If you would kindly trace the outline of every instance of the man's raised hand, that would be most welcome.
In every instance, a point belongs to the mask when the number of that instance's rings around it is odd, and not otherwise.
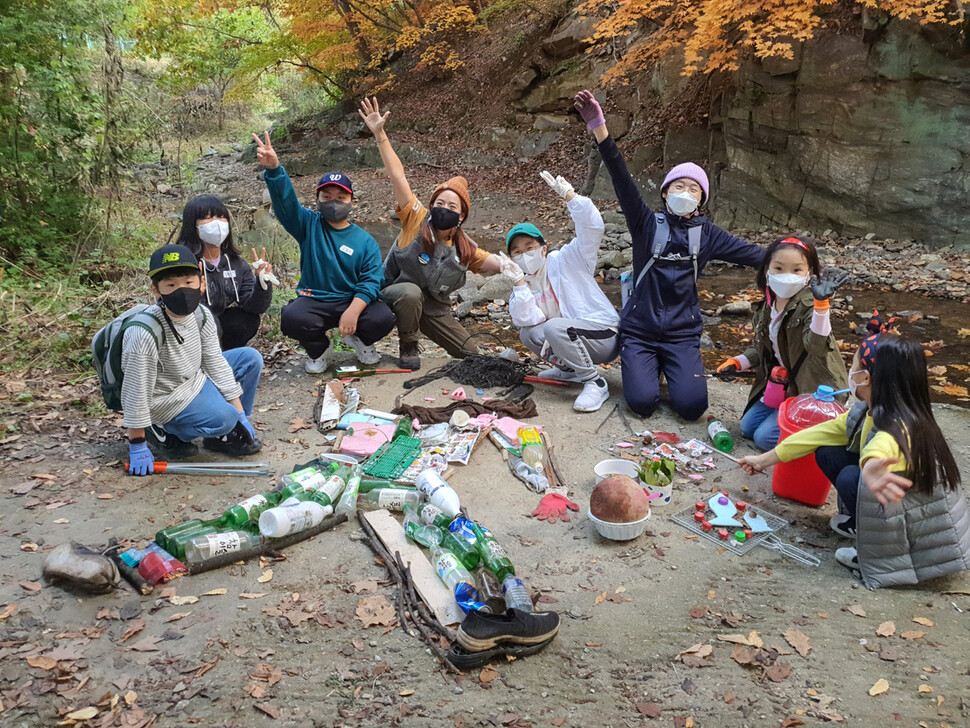
[[[272,145],[268,131],[266,131],[262,140],[254,133],[253,138],[257,146],[256,153],[258,162],[266,169],[274,169],[280,166],[279,159]]]
[[[358,113],[368,128],[375,136],[383,129],[390,112],[389,110],[382,115],[376,97],[369,99],[365,97],[362,101],[358,109]]]

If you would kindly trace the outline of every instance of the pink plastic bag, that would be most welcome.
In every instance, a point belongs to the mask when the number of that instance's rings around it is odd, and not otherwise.
[[[340,445],[339,452],[357,456],[368,456],[373,454],[379,447],[393,438],[395,430],[395,425],[369,425],[363,426],[359,424],[352,425],[345,435]]]
[[[494,422],[493,427],[499,431],[509,442],[518,445],[518,430],[522,427],[528,427],[530,425],[510,417],[502,417]],[[536,425],[535,427],[542,433],[542,428]]]

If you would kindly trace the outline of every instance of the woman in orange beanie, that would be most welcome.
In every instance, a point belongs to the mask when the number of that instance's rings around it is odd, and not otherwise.
[[[385,284],[381,297],[394,311],[397,318],[400,341],[400,360],[402,368],[416,370],[420,368],[419,335],[423,333],[453,356],[462,356],[470,351],[464,348],[470,335],[452,314],[450,294],[465,285],[467,272],[500,272],[501,262],[498,257],[478,248],[461,227],[469,214],[470,201],[466,179],[457,175],[436,187],[429,201],[430,210],[419,201],[409,186],[402,164],[383,129],[390,112],[381,114],[377,100],[364,98],[358,112],[375,137],[396,198],[396,212],[403,229],[384,263]]]

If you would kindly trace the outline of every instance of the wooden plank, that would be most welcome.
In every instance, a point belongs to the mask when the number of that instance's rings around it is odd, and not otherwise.
[[[439,578],[432,564],[419,547],[408,541],[402,526],[387,510],[382,509],[365,513],[365,517],[391,555],[399,552],[404,563],[409,566],[416,590],[423,600],[443,625],[459,624],[464,618],[464,614],[449,589]]]

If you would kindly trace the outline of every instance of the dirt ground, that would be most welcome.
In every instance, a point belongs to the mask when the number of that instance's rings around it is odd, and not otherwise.
[[[396,628],[362,627],[355,614],[361,590],[394,597],[355,520],[287,550],[285,560],[241,565],[173,582],[177,597],[198,596],[198,602],[176,607],[176,599],[138,596],[128,589],[97,597],[75,595],[40,582],[41,563],[48,550],[71,539],[94,545],[118,538],[150,538],[158,527],[192,517],[213,517],[242,497],[269,488],[294,465],[320,452],[323,437],[311,428],[290,432],[297,417],[310,421],[315,383],[294,354],[267,371],[260,388],[255,416],[273,478],[125,477],[118,462],[125,454],[120,436],[78,447],[66,434],[86,424],[67,408],[62,433],[17,439],[3,446],[0,611],[0,694],[3,726],[46,726],[90,705],[98,711],[89,725],[334,726],[791,726],[833,721],[849,725],[970,726],[970,579],[961,577],[909,589],[867,591],[832,555],[843,542],[827,528],[835,499],[818,509],[774,498],[767,477],[748,478],[725,462],[702,482],[678,483],[671,506],[654,509],[648,532],[632,543],[601,540],[585,516],[596,461],[608,457],[607,447],[629,436],[616,416],[592,434],[619,398],[619,371],[607,372],[614,398],[597,414],[577,414],[571,408],[573,391],[541,390],[536,394],[540,423],[550,436],[580,512],[571,522],[551,525],[528,518],[539,498],[510,476],[496,449],[484,442],[467,467],[458,466],[451,480],[472,517],[486,524],[506,546],[520,574],[545,606],[562,613],[562,628],[556,641],[540,655],[455,677],[444,672],[422,642]],[[695,537],[668,516],[715,489],[725,489],[791,521],[785,536],[822,559],[817,569],[790,561],[759,547],[741,558]],[[937,413],[964,473],[970,473],[970,412],[944,404]],[[744,402],[744,384],[711,383],[712,412],[735,424]],[[361,391],[371,407],[390,409],[405,375],[362,380]],[[666,410],[635,426],[702,438],[701,423],[683,423]],[[407,401],[421,403],[453,385],[443,380],[409,394]],[[869,695],[879,680],[888,681],[886,693]],[[765,649],[736,645],[738,636]]]

